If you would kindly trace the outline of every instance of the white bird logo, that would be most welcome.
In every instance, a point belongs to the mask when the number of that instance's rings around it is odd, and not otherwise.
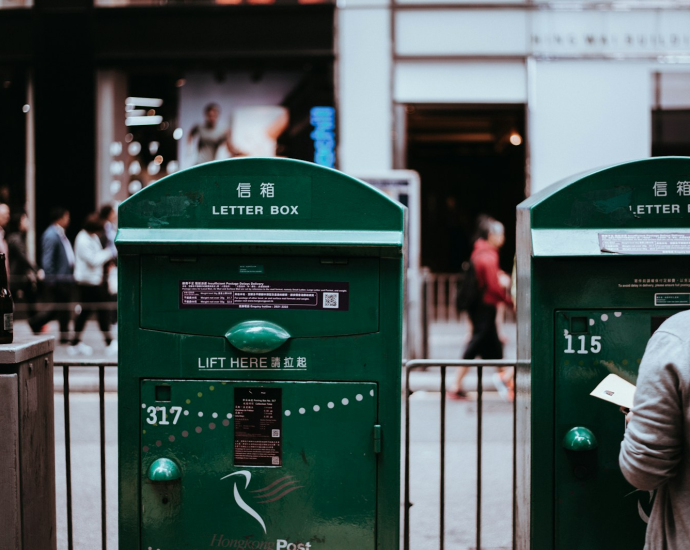
[[[265,534],[267,533],[265,524],[261,516],[246,503],[241,497],[238,490],[236,481],[234,487],[234,498],[239,507],[245,511],[258,521],[262,527]],[[244,470],[225,475],[221,480],[233,476],[243,475],[246,478],[245,489],[247,489],[251,479],[251,472]]]

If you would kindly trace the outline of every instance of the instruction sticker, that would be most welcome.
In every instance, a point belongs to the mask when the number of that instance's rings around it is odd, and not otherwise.
[[[235,387],[234,392],[234,466],[282,466],[282,390],[278,388]]]
[[[599,245],[602,252],[633,255],[685,255],[690,253],[690,233],[599,233]]]
[[[184,309],[243,309],[324,310],[349,311],[349,282],[260,281],[189,281],[181,280],[179,284],[179,308]]]
[[[667,306],[686,305],[690,305],[690,293],[655,293],[655,306]]]

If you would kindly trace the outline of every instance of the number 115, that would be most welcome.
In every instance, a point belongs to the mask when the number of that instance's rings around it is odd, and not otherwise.
[[[584,335],[577,336],[579,343],[579,349],[577,350],[573,349],[573,336],[568,333],[565,337],[567,342],[567,346],[564,352],[570,354],[576,353],[579,354],[586,354],[590,353],[597,354],[602,350],[601,341],[601,336],[590,336],[590,346],[587,350],[587,337]]]

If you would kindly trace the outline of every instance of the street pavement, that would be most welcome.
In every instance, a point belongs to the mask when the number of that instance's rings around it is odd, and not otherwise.
[[[410,378],[410,387],[413,391],[410,402],[410,488],[412,507],[410,511],[411,550],[430,550],[439,548],[440,421],[439,368],[431,368],[423,372],[415,371]],[[73,527],[75,550],[93,550],[101,547],[99,413],[97,369],[71,367],[70,372],[70,394]],[[464,381],[470,395],[468,401],[447,401],[445,548],[453,550],[475,549],[476,501],[476,432],[477,428],[476,375],[472,370]],[[482,550],[504,550],[510,548],[512,533],[512,403],[503,400],[495,391],[491,378],[492,369],[488,369],[484,376],[482,491]],[[108,548],[117,549],[117,368],[106,368],[105,408],[107,519]],[[67,549],[64,413],[61,369],[56,367],[55,384],[56,454],[58,549]],[[467,325],[463,323],[436,323],[430,329],[430,357],[435,358],[458,358],[467,339]],[[95,322],[90,322],[83,340],[94,348],[94,354],[86,359],[111,361]],[[511,323],[504,328],[508,339],[505,352],[507,358],[515,357],[515,326]],[[55,361],[71,359],[65,346],[56,346]],[[455,370],[448,368],[447,387],[452,385]],[[25,323],[18,322],[16,332],[29,331]]]

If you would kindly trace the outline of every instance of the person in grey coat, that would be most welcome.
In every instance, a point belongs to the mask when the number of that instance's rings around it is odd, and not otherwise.
[[[53,319],[57,319],[60,327],[60,343],[69,343],[68,332],[71,314],[69,304],[72,300],[73,294],[74,279],[73,275],[75,260],[74,252],[71,244],[65,234],[65,229],[70,223],[70,212],[60,207],[54,207],[51,211],[51,224],[42,235],[41,244],[42,251],[41,256],[43,269],[45,274],[46,300],[49,304],[48,308],[29,319],[29,324],[34,333],[40,332],[43,326]]]
[[[635,487],[644,491],[657,491],[647,529],[645,550],[687,550],[690,545],[690,311],[685,311],[668,318],[654,334],[648,343],[640,367],[633,408],[626,418],[627,426],[619,457],[619,464],[625,478]]]

